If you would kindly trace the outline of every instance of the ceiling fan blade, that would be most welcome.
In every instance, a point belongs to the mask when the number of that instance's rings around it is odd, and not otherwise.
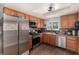
[[[49,11],[43,14],[46,15],[51,15],[58,12],[66,10],[71,7],[69,6],[70,7],[66,7],[59,9],[53,11]]]

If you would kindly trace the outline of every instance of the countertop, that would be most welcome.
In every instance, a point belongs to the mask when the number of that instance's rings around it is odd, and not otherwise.
[[[43,32],[38,35],[43,34],[55,35],[59,35],[63,36],[75,38],[73,37],[79,37],[79,36],[70,35],[58,34],[54,32],[50,32],[46,31],[48,32]],[[31,34],[30,36],[32,36]]]
[[[54,32],[43,32],[43,34],[47,34],[56,35],[60,35],[68,37],[77,37],[79,36],[70,35],[58,34],[57,34]]]
[[[43,34],[47,34],[54,35],[58,35],[56,33],[52,32],[43,32]]]

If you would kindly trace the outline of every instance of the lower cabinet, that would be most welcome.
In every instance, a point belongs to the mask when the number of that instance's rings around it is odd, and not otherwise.
[[[28,42],[29,44],[29,50],[32,49],[32,36],[30,34]]]
[[[78,38],[75,36],[67,36],[66,47],[66,49],[71,51],[74,52],[78,52],[79,54],[79,38]],[[56,36],[51,34],[42,34],[41,37],[41,43],[45,43],[53,46],[56,46]]]
[[[41,32],[40,37],[40,42],[41,44],[43,42],[42,37],[43,39],[42,35],[43,36]]]
[[[44,43],[54,46],[56,45],[56,36],[51,34],[42,34],[42,39],[41,39],[43,43]]]
[[[74,52],[77,52],[77,38],[74,37],[70,38],[72,37],[67,37],[67,49]]]
[[[79,53],[79,36],[78,38],[78,55]]]
[[[44,34],[43,37],[43,43],[45,43],[49,44],[49,35],[48,34]]]
[[[56,36],[54,35],[50,35],[49,38],[49,44],[53,46],[57,45],[56,44]]]

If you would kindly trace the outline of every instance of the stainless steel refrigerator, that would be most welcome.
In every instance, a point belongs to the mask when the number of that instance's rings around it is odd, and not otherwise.
[[[22,54],[27,51],[29,51],[28,46],[28,42],[29,28],[29,24],[28,23],[30,22],[25,21],[23,17],[21,16],[17,17],[19,16],[14,17],[16,16],[11,16],[4,13],[3,12],[3,7],[0,3],[0,55],[4,54],[5,55],[13,55]]]
[[[0,56],[2,54],[3,50],[3,43],[2,45],[3,39],[2,41],[3,37],[2,38],[3,34],[3,7],[4,6],[0,5]]]
[[[13,16],[11,16],[4,14],[3,21],[3,54],[6,55],[17,55],[19,53],[18,50],[18,18]]]
[[[21,17],[22,16],[18,17],[11,16],[4,14],[3,25],[3,54],[6,55],[6,54],[11,55],[23,54],[24,52],[29,51],[28,46],[28,39],[29,31],[28,28],[29,30],[29,25],[27,21],[23,20],[25,19]]]
[[[28,50],[29,47],[28,46],[28,41],[29,29],[29,22],[24,19],[24,17],[20,16],[19,19],[19,54],[23,54],[24,52],[28,52],[29,48]]]

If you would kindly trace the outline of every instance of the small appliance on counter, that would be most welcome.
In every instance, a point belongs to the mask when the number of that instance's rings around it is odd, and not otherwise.
[[[68,29],[67,31],[67,35],[72,35],[72,29]]]
[[[77,36],[77,33],[75,28],[68,28],[67,31],[66,35],[67,34],[68,35]]]

